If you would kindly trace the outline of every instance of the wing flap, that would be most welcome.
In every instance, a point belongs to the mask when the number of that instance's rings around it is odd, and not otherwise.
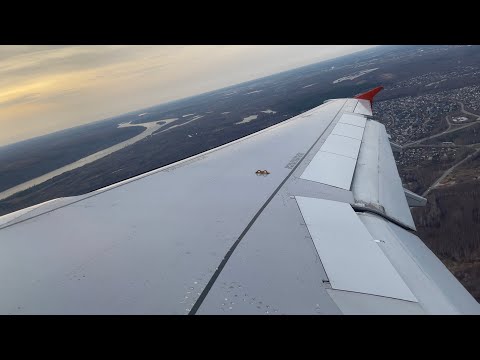
[[[425,312],[419,303],[367,294],[329,289],[326,290],[330,296],[340,308],[343,314],[350,315],[425,315]]]
[[[333,135],[345,136],[346,137],[352,138],[358,140],[362,140],[364,129],[364,128],[358,126],[346,124],[340,123],[337,123],[332,132]]]
[[[366,124],[366,119],[364,116],[351,114],[347,113],[345,113],[340,117],[339,122],[340,123],[358,126],[364,128],[365,128]]]
[[[320,150],[321,151],[335,154],[351,158],[355,160],[357,159],[361,141],[356,139],[331,134],[326,140]]]
[[[329,200],[300,197],[296,197],[301,212],[327,274],[333,289],[381,296],[417,302],[417,300],[408,287],[388,260],[349,204]]]
[[[303,179],[317,182],[343,189],[349,190],[351,185],[356,163],[356,160],[349,157],[339,155],[323,151],[319,151],[312,160],[309,165],[305,170],[301,177]]]
[[[480,314],[480,308],[477,302],[455,278],[442,263],[419,238],[410,232],[374,214],[364,213],[357,215],[373,237],[383,240],[378,245],[415,295],[427,314],[458,314],[463,312],[473,314]]]
[[[384,125],[377,122],[369,120],[366,125],[364,134],[352,183],[352,191],[356,202],[381,213],[382,213],[409,228],[416,229],[413,220],[405,195],[403,187],[393,155]]]
[[[357,117],[349,118],[343,114],[335,125],[332,131],[301,175],[301,179],[313,181],[336,187],[350,191],[351,184],[364,131],[364,127],[353,125],[350,123],[362,124],[361,120]],[[340,122],[343,118],[346,123]]]

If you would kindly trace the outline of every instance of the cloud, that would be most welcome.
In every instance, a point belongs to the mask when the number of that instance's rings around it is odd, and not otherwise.
[[[369,46],[356,46],[340,45],[336,46],[302,45],[293,46],[227,45],[209,45],[181,46],[177,45],[91,46],[0,46],[0,117],[3,128],[0,134],[0,145],[105,118],[231,85],[363,49]]]
[[[16,81],[33,77],[40,76],[92,69],[111,64],[133,55],[130,47],[106,46],[66,46],[46,47],[46,48],[35,46],[29,51],[24,48],[16,52],[11,49],[0,49],[0,77]]]
[[[0,101],[0,108],[2,108],[14,105],[31,103],[38,100],[41,94],[37,93],[31,93],[33,94],[28,94],[13,98],[13,99],[8,100],[4,101]]]

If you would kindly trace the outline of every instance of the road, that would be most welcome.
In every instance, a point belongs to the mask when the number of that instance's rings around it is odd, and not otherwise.
[[[479,153],[480,149],[477,149],[475,152],[469,155],[462,160],[455,164],[444,172],[421,196],[425,197],[432,190],[436,187],[454,170],[473,156]]]
[[[455,129],[447,130],[443,132],[424,138],[421,139],[407,144],[403,145],[403,147],[409,147],[413,145],[416,145],[425,141],[428,140],[442,136],[446,134],[455,132],[462,129],[469,127],[476,124],[478,122],[476,121],[471,123],[470,123],[467,125],[456,128]]]
[[[476,121],[480,120],[480,116],[476,114],[469,112],[464,109],[464,104],[461,102],[456,102],[460,105],[461,109],[460,111],[465,114],[470,115],[476,117],[477,117]]]
[[[457,145],[453,143],[451,144],[418,144],[408,146],[411,148],[455,148],[464,146],[466,145]]]
[[[480,116],[467,111],[464,108],[464,104],[460,102],[456,102],[460,105],[461,109],[460,110],[462,113],[477,117],[475,121],[464,126],[460,126],[453,129],[451,129],[452,125],[447,118],[447,122],[449,125],[448,129],[446,131],[424,138],[415,141],[407,144],[403,145],[403,147],[410,147],[410,146],[419,144],[427,140],[428,140],[442,136],[446,134],[454,132],[471,126],[475,124],[477,124],[480,119]]]
[[[446,120],[448,124],[448,127],[446,131],[447,131],[451,130],[452,124],[449,119],[449,115],[446,115]]]
[[[469,112],[464,109],[464,103],[456,101],[460,106],[460,110],[462,113],[476,117],[475,121],[464,126],[459,126],[453,129],[451,129],[454,125],[450,123],[448,116],[447,114],[446,118],[449,128],[443,132],[403,145],[404,148],[409,147],[415,147],[419,144],[427,140],[431,139],[466,128],[473,125],[478,123],[480,120],[480,115]],[[429,192],[435,188],[454,170],[473,156],[480,152],[480,148],[473,153],[469,155],[457,163],[452,166],[444,172],[442,174],[422,195],[423,197],[427,196]],[[422,147],[445,147],[445,145],[437,144],[439,145],[422,145]],[[472,144],[470,145],[465,145],[468,147],[474,147],[480,144]],[[456,144],[447,146],[448,147],[460,147]]]

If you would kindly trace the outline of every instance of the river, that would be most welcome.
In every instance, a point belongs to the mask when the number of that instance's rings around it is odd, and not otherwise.
[[[156,131],[174,121],[179,120],[177,118],[163,120],[137,124],[125,123],[118,125],[118,128],[140,126],[146,128],[143,132],[127,140],[97,152],[72,163],[28,181],[6,190],[0,193],[0,200],[7,198],[19,192],[40,184],[55,177],[64,173],[78,168],[91,163],[133,144],[151,135]]]

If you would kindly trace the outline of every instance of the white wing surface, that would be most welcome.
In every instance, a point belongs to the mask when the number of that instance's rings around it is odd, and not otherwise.
[[[384,126],[372,119],[371,103],[368,93],[353,99],[336,99],[267,129],[212,150],[136,177],[81,196],[59,199],[4,216],[0,220],[0,313],[9,314],[433,314],[479,313],[479,305],[415,234],[415,228]],[[257,174],[257,170],[267,170],[268,174]]]

